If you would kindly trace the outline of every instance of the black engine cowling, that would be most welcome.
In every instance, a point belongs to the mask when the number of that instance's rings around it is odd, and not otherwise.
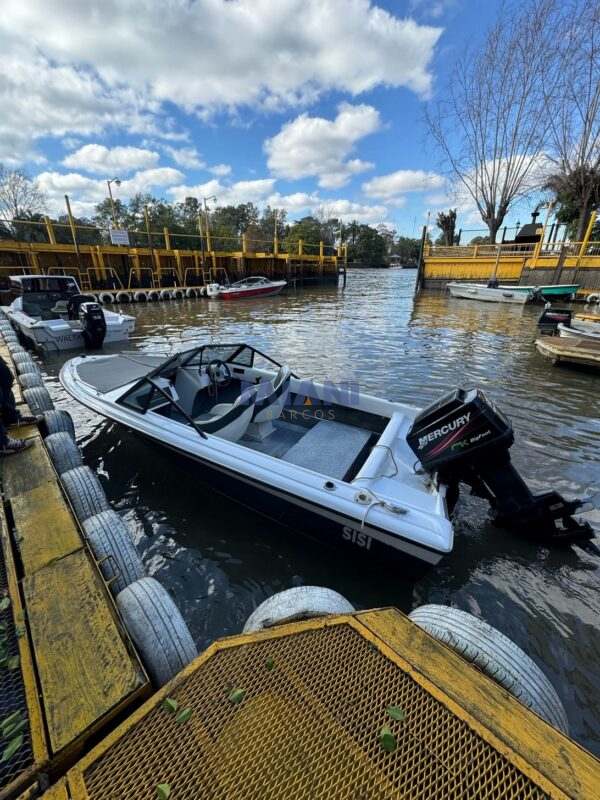
[[[551,306],[546,306],[539,318],[537,324],[539,331],[543,334],[555,335],[558,331],[558,325],[562,324],[570,328],[573,313],[571,309],[556,308]]]
[[[102,347],[106,333],[106,322],[104,313],[100,305],[95,302],[82,302],[79,306],[78,317],[81,324],[82,332],[86,348],[89,349],[98,349]]]
[[[440,481],[448,486],[451,494],[456,491],[461,482],[470,486],[473,493],[488,500],[493,510],[495,523],[518,531],[534,538],[555,541],[571,542],[591,538],[592,530],[588,523],[581,523],[571,516],[582,505],[580,501],[566,501],[555,491],[533,495],[510,461],[509,449],[515,439],[510,421],[489,401],[481,390],[456,389],[421,412],[416,418],[407,435],[408,443],[426,471],[437,474]]]

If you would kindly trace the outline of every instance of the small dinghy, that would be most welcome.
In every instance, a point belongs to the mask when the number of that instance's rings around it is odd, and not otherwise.
[[[563,338],[574,338],[600,342],[600,331],[597,323],[587,323],[582,321],[572,320],[569,324],[559,323],[557,327],[559,336]]]
[[[513,441],[511,424],[476,390],[456,390],[423,411],[362,393],[355,384],[318,383],[298,377],[287,367],[245,343],[204,345],[166,357],[141,353],[73,358],[64,365],[59,376],[66,391],[85,406],[196,462],[223,493],[255,508],[283,524],[337,546],[346,545],[366,557],[399,554],[423,564],[435,564],[453,548],[453,529],[450,516],[462,480],[493,504],[496,522],[542,540],[568,542],[590,536],[589,528],[571,518],[578,502],[567,503],[555,491],[534,497],[510,463],[508,449]]]
[[[98,349],[105,343],[125,342],[134,330],[135,318],[131,316],[104,310],[93,295],[82,294],[74,278],[69,276],[45,275],[10,275],[12,303],[6,309],[6,315],[15,328],[32,346],[44,353],[51,353],[62,350],[79,348]]]
[[[518,290],[517,287],[497,286],[492,286],[481,284],[470,283],[448,282],[447,286],[452,297],[490,302],[507,303],[522,305],[533,300],[534,294],[533,289],[528,289],[525,291]]]

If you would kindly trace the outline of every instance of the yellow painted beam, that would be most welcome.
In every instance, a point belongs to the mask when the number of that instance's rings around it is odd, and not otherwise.
[[[23,588],[42,692],[42,702],[47,723],[52,751],[56,754],[84,734],[88,735],[103,719],[146,683],[145,678],[122,638],[106,596],[106,589],[84,550],[78,550],[24,578]]]
[[[476,728],[478,734],[511,761],[523,772],[539,782],[539,772],[544,779],[543,787],[551,797],[582,798],[592,800],[598,796],[597,792],[600,785],[600,761],[527,709],[509,693],[450,649],[436,640],[395,609],[358,613],[355,619],[375,636],[374,643],[381,642],[394,653],[393,658],[418,681],[428,683],[428,691],[439,696],[452,712]]]
[[[83,547],[81,536],[56,482],[47,482],[27,492],[13,497],[11,505],[18,545],[25,575],[29,575],[59,559]]]
[[[47,482],[56,480],[56,474],[51,464],[48,455],[39,439],[33,446],[22,452],[0,461],[3,489],[5,499],[11,499],[17,495],[27,492]]]

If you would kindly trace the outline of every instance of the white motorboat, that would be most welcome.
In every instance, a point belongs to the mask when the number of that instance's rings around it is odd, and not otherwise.
[[[560,323],[557,326],[559,336],[565,338],[572,338],[583,339],[592,341],[600,341],[600,331],[597,323],[572,320],[570,324]]]
[[[46,353],[77,348],[95,349],[106,343],[125,342],[134,330],[135,317],[106,310],[99,305],[93,295],[82,294],[74,277],[51,275],[15,275],[10,277],[12,302],[5,310],[7,316],[18,332],[36,348]]]
[[[492,302],[518,304],[522,305],[532,300],[534,296],[534,287],[521,287],[505,286],[491,287],[483,284],[471,283],[449,282],[447,286],[452,297]]]
[[[490,500],[503,524],[550,539],[589,538],[588,529],[569,517],[575,504],[567,504],[554,492],[534,498],[509,463],[508,448],[513,438],[509,422],[486,401],[482,392],[457,390],[422,412],[410,406],[362,394],[354,384],[317,383],[297,377],[287,368],[249,345],[239,344],[208,344],[166,357],[142,353],[78,357],[65,363],[59,377],[67,392],[90,409],[197,463],[222,492],[301,532],[324,539],[329,545],[345,545],[366,556],[384,557],[398,553],[421,564],[435,564],[453,548],[453,528],[449,516],[458,494],[458,481],[467,481]]]

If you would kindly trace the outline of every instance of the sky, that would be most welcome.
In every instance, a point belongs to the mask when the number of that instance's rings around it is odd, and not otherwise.
[[[285,208],[291,220],[313,213],[376,224],[388,223],[405,235],[418,235],[427,214],[453,205],[452,186],[422,121],[423,106],[441,90],[443,76],[462,49],[480,36],[499,8],[496,0],[229,0],[4,0],[0,17],[0,164],[27,169],[47,196],[49,213],[64,213],[64,194],[69,194],[75,215],[88,217],[107,195],[106,179],[118,177],[122,185],[113,187],[115,196],[125,201],[139,190],[171,201],[216,196],[218,205],[246,202]],[[472,230],[484,227],[473,206],[462,202],[457,226]]]

